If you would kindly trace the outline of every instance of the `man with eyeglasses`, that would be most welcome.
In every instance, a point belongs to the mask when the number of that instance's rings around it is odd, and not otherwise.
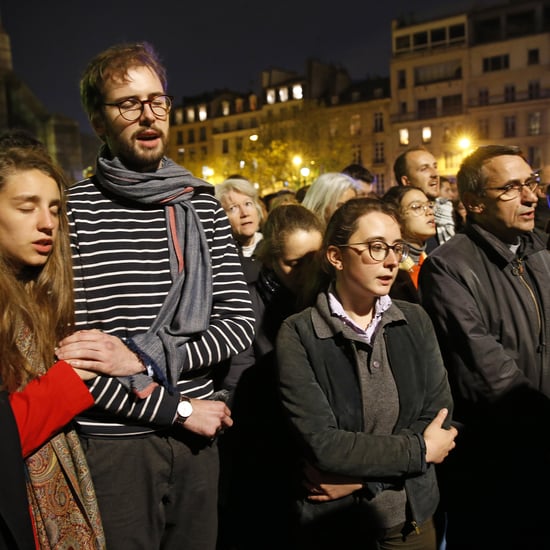
[[[214,399],[213,367],[251,345],[254,315],[227,217],[209,185],[165,156],[172,98],[166,91],[166,72],[150,44],[117,45],[99,54],[86,68],[81,83],[81,97],[93,128],[104,143],[99,152],[95,176],[71,186],[69,204],[75,283],[77,328],[84,329],[63,340],[56,353],[74,365],[91,370],[98,363],[110,364],[117,373],[123,370],[127,377],[99,377],[91,383],[91,393],[110,397],[110,405],[101,410],[92,409],[77,421],[92,475],[109,550],[161,549],[212,550],[216,547],[218,462],[215,436],[232,424],[231,413],[223,401]]]
[[[420,274],[421,301],[434,323],[455,400],[455,419],[462,423],[455,453],[440,471],[444,507],[448,517],[447,550],[468,549],[550,548],[546,500],[550,487],[550,304],[550,257],[545,241],[533,226],[539,179],[516,146],[491,145],[479,148],[464,160],[457,175],[460,197],[468,212],[465,230],[431,253],[425,261]]]

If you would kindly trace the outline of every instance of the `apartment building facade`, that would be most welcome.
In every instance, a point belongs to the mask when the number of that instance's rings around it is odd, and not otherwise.
[[[174,110],[169,156],[215,184],[231,175],[240,174],[255,182],[264,195],[285,186],[296,187],[312,181],[321,172],[340,169],[353,162],[363,163],[375,176],[376,191],[381,194],[393,184],[393,161],[400,152],[413,145],[424,145],[435,155],[442,175],[454,177],[464,156],[477,146],[492,143],[520,145],[534,168],[550,163],[550,0],[514,0],[504,4],[424,21],[393,20],[391,32],[392,51],[388,78],[373,78],[354,83],[344,69],[309,59],[303,74],[274,69],[262,72],[260,92],[237,93],[225,90],[198,97],[186,98]]]

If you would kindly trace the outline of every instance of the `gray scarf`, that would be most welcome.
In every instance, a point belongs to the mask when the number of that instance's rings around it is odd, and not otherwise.
[[[101,187],[118,197],[140,205],[165,205],[165,210],[170,252],[170,262],[173,284],[156,318],[148,331],[125,342],[155,372],[156,378],[172,392],[179,378],[186,360],[186,342],[194,335],[208,329],[212,302],[212,273],[209,249],[199,217],[189,199],[198,191],[213,194],[212,186],[206,182],[193,176],[189,171],[165,157],[159,169],[150,173],[133,172],[125,168],[118,158],[108,159],[108,150],[104,146],[98,156],[96,177]],[[138,394],[151,387],[152,379],[144,373],[119,379],[125,386],[134,389]]]

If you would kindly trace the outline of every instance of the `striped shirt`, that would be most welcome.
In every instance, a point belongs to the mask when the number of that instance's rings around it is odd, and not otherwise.
[[[98,329],[123,339],[146,332],[156,317],[172,283],[169,262],[168,238],[164,208],[158,205],[136,205],[112,198],[101,192],[91,180],[83,180],[69,189],[69,216],[74,272],[77,328]],[[187,358],[176,389],[189,397],[206,398],[214,392],[209,368],[248,348],[253,336],[253,314],[248,291],[227,218],[218,201],[208,194],[197,193],[190,200],[200,218],[210,251],[213,276],[212,296],[213,300],[209,328],[186,343]],[[140,399],[124,387],[117,378],[97,377],[91,383],[90,389],[97,405],[85,416],[77,419],[82,433],[100,436],[125,436],[142,434],[171,426],[180,395],[171,395],[160,385],[146,399]]]

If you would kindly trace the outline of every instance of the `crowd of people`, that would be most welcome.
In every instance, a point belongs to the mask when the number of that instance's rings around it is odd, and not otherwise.
[[[371,172],[357,163],[322,175],[298,193],[286,190],[264,200],[251,183],[237,173],[214,187],[166,157],[172,99],[168,94],[166,71],[149,43],[114,45],[92,59],[83,73],[80,90],[83,105],[101,144],[94,173],[80,183],[69,182],[36,138],[16,130],[0,136],[0,350],[0,407],[4,473],[0,502],[0,549],[243,550],[351,548],[436,550],[541,549],[550,547],[544,500],[550,464],[550,440],[544,435],[550,422],[550,239],[548,170],[534,171],[517,146],[483,145],[465,158],[454,178],[442,178],[434,156],[424,146],[407,149],[394,160],[395,186],[377,197]]]

